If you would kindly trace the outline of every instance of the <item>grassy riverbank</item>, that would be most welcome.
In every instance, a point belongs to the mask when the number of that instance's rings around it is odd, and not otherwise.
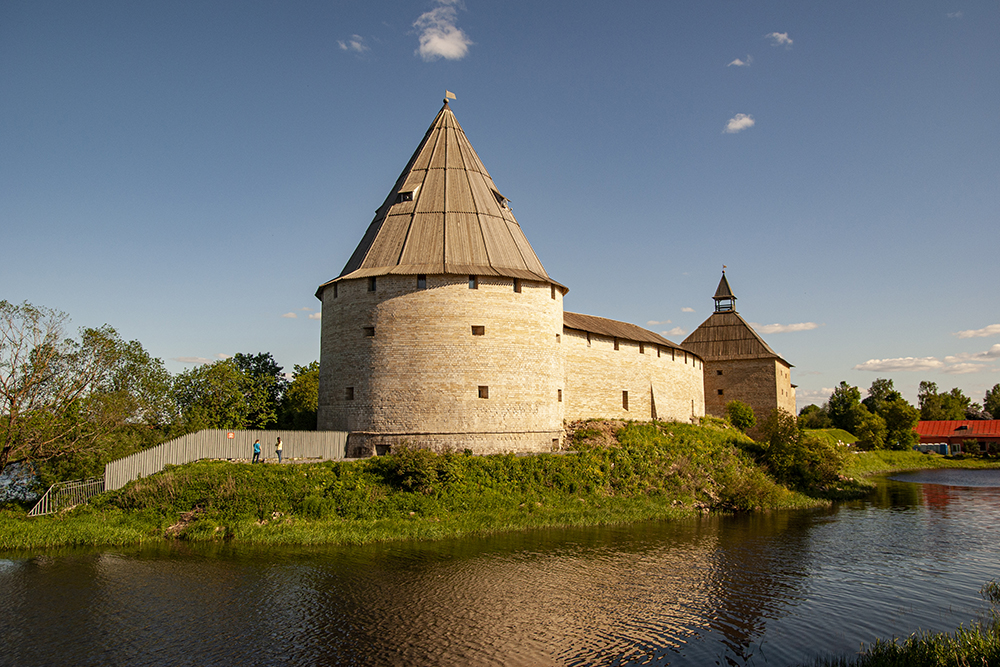
[[[827,504],[830,498],[855,496],[868,488],[862,476],[892,470],[950,465],[969,467],[975,461],[951,462],[938,456],[907,452],[879,452],[846,455],[847,467],[837,482],[810,491],[811,497],[779,485],[752,457],[761,447],[719,421],[704,424],[592,422],[578,426],[568,440],[573,452],[561,454],[473,456],[457,453],[437,455],[424,450],[403,450],[393,455],[354,462],[330,462],[294,465],[257,465],[220,461],[206,461],[174,467],[93,499],[91,503],[56,515],[30,519],[21,511],[0,511],[0,550],[81,545],[125,545],[168,539],[266,544],[351,544],[395,540],[427,540],[546,526],[580,526],[688,517],[704,511],[744,511],[800,508]]]
[[[405,450],[393,455],[354,462],[330,462],[283,466],[207,461],[174,467],[93,499],[90,504],[57,515],[32,519],[12,510],[0,514],[0,550],[73,545],[122,545],[166,539],[221,540],[258,544],[360,543],[391,540],[436,539],[545,526],[597,525],[692,516],[700,512],[807,507],[823,503],[777,484],[740,449],[750,441],[738,431],[718,425],[703,427],[670,423],[595,423],[577,431],[572,440],[575,452],[562,454],[474,456],[457,453],[438,455],[422,450]]]

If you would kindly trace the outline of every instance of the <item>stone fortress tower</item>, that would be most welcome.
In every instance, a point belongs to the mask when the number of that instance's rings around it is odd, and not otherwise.
[[[790,380],[791,365],[772,350],[735,309],[735,298],[724,272],[714,297],[715,312],[684,340],[682,345],[704,359],[705,406],[707,414],[722,417],[726,414],[725,406],[729,401],[738,400],[752,407],[760,424],[776,407],[796,415],[795,387]]]
[[[400,442],[433,449],[470,449],[477,453],[550,450],[560,445],[565,420],[588,417],[690,419],[704,415],[703,366],[698,355],[638,326],[563,311],[563,298],[568,289],[548,276],[499,190],[483,165],[446,101],[374,218],[340,276],[319,286],[316,295],[322,302],[322,318],[318,429],[349,431],[348,456],[383,453]]]

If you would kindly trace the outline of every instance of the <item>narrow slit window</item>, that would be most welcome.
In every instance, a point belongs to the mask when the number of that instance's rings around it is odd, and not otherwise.
[[[558,402],[562,402],[563,398],[563,393],[562,389],[558,389],[557,392],[557,398]]]
[[[620,349],[619,342],[619,341],[616,337],[614,340],[614,350],[618,351]]]
[[[590,347],[591,345],[591,335],[588,331],[587,334],[587,339],[586,337],[587,342],[587,346]]]
[[[724,390],[722,389],[718,389],[717,392],[718,395],[724,395]]]
[[[555,300],[556,298],[556,288],[554,285],[550,285],[550,293],[551,299]]]
[[[470,274],[469,279],[469,289],[478,289],[478,277]]]
[[[365,337],[375,337],[375,326],[367,326],[363,328]]]
[[[489,386],[478,386],[478,395],[480,399],[489,399]]]
[[[373,277],[369,277],[368,284],[368,292],[376,292],[376,283],[377,285],[376,277],[372,276]]]
[[[657,347],[657,357],[660,358],[661,356],[662,349],[658,346]]]
[[[623,410],[628,411],[629,407],[628,406],[628,391],[622,391],[622,404]]]
[[[639,353],[641,354],[645,354],[645,350],[644,345],[643,343],[639,343]]]
[[[676,350],[673,348],[671,348],[671,359],[673,362],[676,358]]]
[[[354,387],[350,386],[345,388],[345,400],[352,401],[354,400]]]
[[[516,293],[521,293],[522,287],[521,280],[517,278],[513,278],[513,291]]]
[[[485,325],[472,325],[471,328],[473,336],[485,336]]]
[[[557,343],[561,343],[561,334],[555,334],[556,340]]]
[[[417,289],[426,289],[427,285],[427,277],[423,274],[419,274],[417,277]]]
[[[333,298],[338,298],[338,290],[339,284],[335,283],[333,286]]]

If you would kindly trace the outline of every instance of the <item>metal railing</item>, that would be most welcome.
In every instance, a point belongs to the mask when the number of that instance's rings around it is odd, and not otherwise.
[[[27,515],[32,516],[38,516],[52,513],[78,505],[86,503],[90,498],[105,491],[105,477],[97,477],[89,479],[59,482],[51,486]]]

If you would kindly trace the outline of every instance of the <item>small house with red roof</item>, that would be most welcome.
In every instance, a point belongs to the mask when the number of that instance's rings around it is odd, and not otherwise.
[[[957,453],[965,450],[961,447],[968,441],[976,441],[980,451],[1000,451],[1000,420],[936,420],[934,421],[919,421],[915,429],[919,437],[919,445],[923,450],[925,446],[938,445],[948,445],[947,450],[940,453]]]

